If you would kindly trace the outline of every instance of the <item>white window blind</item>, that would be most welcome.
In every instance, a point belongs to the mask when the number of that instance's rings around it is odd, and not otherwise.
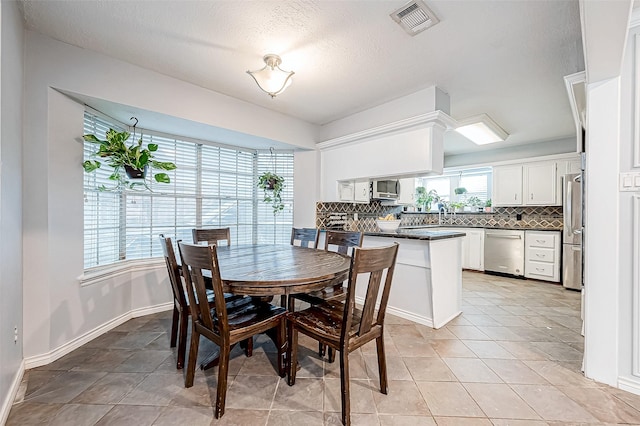
[[[475,169],[468,169],[461,171],[447,171],[443,176],[434,177],[420,178],[421,185],[425,187],[427,191],[436,190],[437,194],[444,200],[449,201],[465,201],[472,197],[477,197],[483,202],[491,198],[492,168],[477,168]],[[456,187],[464,187],[468,192],[459,195],[454,192]],[[431,207],[435,209],[436,205]]]
[[[85,268],[111,264],[120,260],[162,256],[158,235],[162,233],[173,238],[191,241],[191,229],[195,227],[230,227],[232,244],[273,243],[288,243],[293,222],[293,153],[277,151],[273,153],[185,141],[176,136],[163,135],[152,132],[135,135],[143,138],[143,145],[154,143],[160,145],[154,156],[159,161],[170,161],[176,164],[177,170],[167,172],[171,180],[169,184],[157,183],[147,176],[151,191],[99,191],[100,184],[110,187],[108,166],[93,173],[85,173],[85,229],[84,242]],[[284,176],[286,186],[282,197],[287,208],[275,217],[270,206],[262,202],[263,193],[256,188],[257,176],[267,170]],[[84,134],[91,133],[103,140],[109,127],[121,131],[123,126],[86,111]],[[85,160],[97,149],[97,145],[85,142]],[[148,173],[152,176],[155,172],[151,167]]]
[[[289,244],[293,219],[293,153],[289,152],[281,152],[257,151],[257,176],[267,171],[274,172],[285,179],[285,184],[282,194],[282,201],[285,206],[284,210],[277,215],[273,215],[273,209],[271,204],[261,202],[264,196],[262,189],[257,191],[257,198],[259,201],[257,211],[257,243],[262,243]]]

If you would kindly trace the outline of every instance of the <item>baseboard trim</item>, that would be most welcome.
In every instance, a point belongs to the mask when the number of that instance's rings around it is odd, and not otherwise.
[[[387,309],[387,313],[389,313],[408,320],[424,325],[431,328],[434,328],[433,321],[432,319],[424,316],[418,315],[414,313],[406,311],[401,309],[388,306]]]
[[[172,302],[164,303],[148,307],[140,308],[135,309],[131,311],[132,318],[137,318],[139,317],[167,311],[173,309],[174,303]]]
[[[432,318],[425,317],[402,309],[397,308],[387,305],[387,313],[389,313],[408,320],[433,328],[433,322]],[[362,305],[364,304],[364,298],[357,296],[356,295],[355,300],[357,304]],[[379,303],[376,303],[376,309],[380,308],[379,307]]]
[[[637,395],[640,395],[640,378],[618,377],[618,387],[623,390],[630,392]]]
[[[25,361],[23,360],[20,365],[5,399],[2,404],[0,411],[0,425],[6,424],[9,414],[21,383],[24,376],[25,369]]]
[[[173,308],[173,303],[169,302],[147,307],[135,309],[121,315],[56,348],[50,352],[25,358],[24,363],[24,368],[29,369],[49,364],[105,333],[124,323],[130,319],[152,314],[169,310]]]
[[[463,311],[459,311],[453,314],[449,317],[447,319],[443,320],[441,324],[435,325],[432,327],[438,329],[444,326],[450,322],[450,321],[459,316],[462,312]]]

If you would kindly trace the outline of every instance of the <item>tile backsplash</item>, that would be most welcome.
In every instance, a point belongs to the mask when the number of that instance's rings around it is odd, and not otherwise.
[[[373,201],[368,204],[361,204],[330,202],[316,202],[316,228],[321,229],[354,230],[367,232],[378,230],[375,221],[378,217],[393,214],[402,220],[401,226],[424,225],[438,225],[439,215],[435,213],[403,212],[401,206],[385,206],[379,201]],[[441,226],[457,226],[480,227],[563,230],[562,206],[524,207],[495,207],[491,213],[482,213],[462,212],[443,216]]]

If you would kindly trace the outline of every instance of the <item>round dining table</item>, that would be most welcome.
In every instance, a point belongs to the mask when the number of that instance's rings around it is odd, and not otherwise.
[[[321,289],[336,283],[345,281],[348,277],[351,260],[350,256],[328,251],[288,245],[273,245],[260,244],[256,245],[243,245],[217,246],[217,253],[221,279],[226,292],[242,295],[257,296],[286,295],[298,293],[306,293]]]
[[[330,251],[287,245],[271,245],[260,244],[250,245],[216,246],[221,279],[226,293],[264,298],[268,296],[282,295],[281,305],[285,308],[287,296],[291,294],[312,292],[345,281],[348,277],[352,257]],[[218,352],[215,352],[202,362],[201,369],[207,369],[218,364]],[[269,336],[277,346],[277,339],[274,334],[267,332]]]

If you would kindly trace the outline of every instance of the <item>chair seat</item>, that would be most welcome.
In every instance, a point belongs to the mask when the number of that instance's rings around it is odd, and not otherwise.
[[[316,305],[325,301],[342,301],[346,300],[347,293],[346,288],[347,287],[339,286],[323,288],[323,289],[308,293],[295,294],[291,296],[297,299],[306,302],[312,305]]]
[[[257,302],[249,296],[237,298],[226,303],[227,315],[230,333],[237,329],[243,329],[250,326],[259,324],[270,321],[277,317],[285,315],[287,311],[283,308],[274,306],[268,303]],[[212,318],[217,318],[214,307],[211,311]],[[217,330],[217,324],[214,325]]]
[[[342,330],[342,326],[344,313],[344,304],[338,301],[323,302],[301,311],[288,313],[288,320],[298,328],[304,329],[313,335],[332,342],[333,345],[338,346]],[[351,336],[356,334],[360,323],[361,313],[360,309],[354,309],[351,328],[349,335]]]

